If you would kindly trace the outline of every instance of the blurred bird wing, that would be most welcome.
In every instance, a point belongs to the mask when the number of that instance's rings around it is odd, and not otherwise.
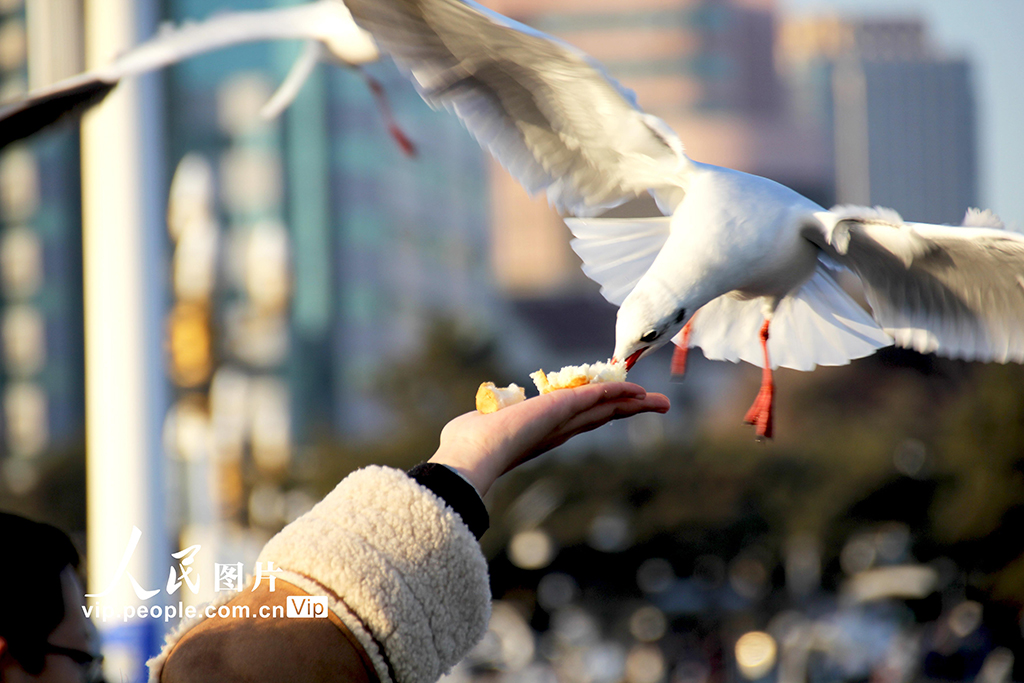
[[[189,22],[176,27],[163,28],[156,36],[123,54],[109,66],[95,73],[109,82],[161,68],[203,53],[239,44],[268,40],[296,39],[321,41],[340,59],[354,65],[376,60],[379,56],[372,38],[355,24],[346,6],[339,0],[322,0],[286,8],[221,13],[199,22]]]
[[[260,116],[266,120],[271,120],[276,118],[293,102],[319,62],[325,50],[322,43],[315,41],[307,41],[305,48],[293,64],[285,78],[271,97],[260,110]]]
[[[583,262],[582,270],[588,277],[601,285],[601,293],[611,304],[620,305],[647,271],[664,245],[670,231],[671,217],[632,219],[588,218],[566,218],[565,222],[575,236],[570,245]]]
[[[457,114],[482,146],[488,149],[531,194],[545,189],[553,206],[585,216],[622,203],[651,188],[665,211],[670,211],[681,201],[687,163],[681,142],[664,122],[639,110],[633,94],[616,83],[592,58],[560,41],[471,2],[456,0],[349,0],[353,17],[410,73],[424,99],[435,108],[443,106]]]
[[[861,279],[875,318],[898,346],[970,360],[1024,362],[1024,235],[993,227],[959,227],[906,223],[894,212],[855,207],[837,207],[831,211],[818,213],[804,228],[803,235],[823,250],[831,259],[855,272]],[[969,212],[966,223],[996,225],[998,220],[990,214]]]
[[[107,66],[75,76],[34,92],[0,110],[0,148],[34,133],[59,120],[82,112],[103,99],[122,78],[161,68],[203,53],[238,44],[263,40],[300,39],[320,41],[338,58],[354,65],[377,60],[380,55],[371,36],[355,24],[346,6],[339,0],[320,0],[306,5],[277,9],[222,13],[203,21],[163,29],[153,38],[127,52]],[[308,73],[308,51],[299,58],[295,78],[284,83],[297,93],[296,79]],[[289,90],[281,94],[281,99],[293,93]]]
[[[24,138],[68,116],[79,114],[100,101],[116,86],[116,82],[107,82],[92,73],[85,73],[65,80],[54,86],[42,89],[10,104],[0,108],[0,149],[16,141]]]

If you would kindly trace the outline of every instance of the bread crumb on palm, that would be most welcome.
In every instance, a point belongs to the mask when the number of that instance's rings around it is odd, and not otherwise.
[[[542,368],[530,375],[540,394],[545,394],[561,389],[567,389],[594,383],[617,382],[625,381],[627,372],[625,364],[607,361],[575,366],[567,366],[556,372],[545,373]],[[483,414],[492,413],[525,400],[525,389],[514,384],[504,387],[498,387],[492,382],[484,382],[479,386],[476,397],[476,409]]]
[[[591,364],[585,364],[577,366],[567,366],[556,372],[545,373],[542,369],[529,375],[542,395],[556,390],[576,387],[594,383],[613,382],[625,381],[627,372],[625,363],[598,362]]]
[[[498,387],[492,382],[485,382],[479,386],[476,396],[476,407],[478,411],[485,414],[493,412],[525,400],[525,389],[513,383],[506,387]]]

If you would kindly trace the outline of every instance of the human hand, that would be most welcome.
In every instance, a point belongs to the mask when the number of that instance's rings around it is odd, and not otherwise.
[[[440,437],[440,446],[429,462],[447,465],[460,471],[483,496],[500,475],[529,460],[563,443],[577,434],[595,429],[611,421],[646,412],[666,413],[670,406],[668,398],[662,394],[648,393],[640,385],[624,382],[585,385],[572,389],[559,390],[530,399],[489,414],[474,411],[457,417],[445,426]]]

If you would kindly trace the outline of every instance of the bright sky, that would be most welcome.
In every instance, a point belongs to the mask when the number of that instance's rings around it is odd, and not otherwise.
[[[1024,37],[1024,0],[778,0],[780,9],[795,14],[828,12],[852,16],[919,16],[925,19],[933,44],[948,54],[967,57],[972,64],[976,91],[979,155],[979,200],[983,208],[990,208],[1019,230],[1024,230]]]

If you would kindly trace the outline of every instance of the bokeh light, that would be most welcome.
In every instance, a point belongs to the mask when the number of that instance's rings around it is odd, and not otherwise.
[[[625,678],[628,683],[658,683],[664,679],[666,671],[666,664],[664,656],[658,647],[651,645],[637,645],[629,651],[625,663]]]
[[[665,614],[658,608],[652,605],[647,605],[637,609],[630,617],[629,628],[633,637],[642,642],[654,642],[660,640],[665,634],[668,624]]]
[[[517,566],[524,569],[539,569],[547,566],[552,561],[555,551],[555,543],[549,534],[540,528],[519,532],[513,536],[508,547],[510,561]]]
[[[735,656],[739,671],[747,680],[756,680],[765,676],[775,665],[777,653],[777,646],[775,641],[769,634],[759,631],[753,631],[745,634],[738,639],[735,646]]]
[[[663,558],[651,558],[644,561],[637,570],[636,578],[637,584],[645,593],[659,593],[667,590],[675,579],[675,574],[670,562]]]

